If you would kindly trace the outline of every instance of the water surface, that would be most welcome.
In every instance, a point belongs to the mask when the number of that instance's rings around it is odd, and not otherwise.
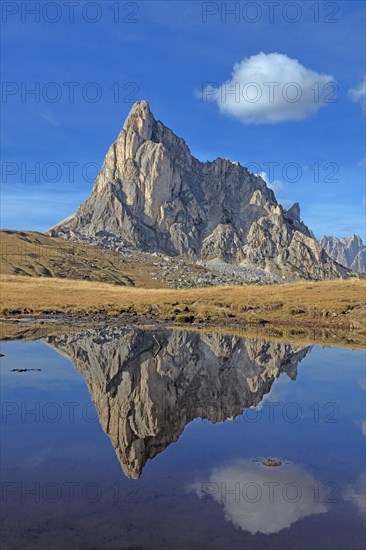
[[[364,547],[365,479],[365,351],[337,348],[312,347],[218,334],[181,331],[108,328],[75,331],[37,341],[3,343],[1,348],[2,452],[1,470],[3,527],[1,540],[3,549],[213,549],[360,549]]]

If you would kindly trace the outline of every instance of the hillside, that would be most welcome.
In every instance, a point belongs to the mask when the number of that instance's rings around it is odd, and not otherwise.
[[[52,277],[112,283],[129,286],[144,286],[148,284],[153,287],[163,286],[157,281],[151,280],[151,277],[146,276],[146,271],[124,260],[118,253],[98,247],[88,246],[81,243],[68,242],[63,239],[49,236],[37,232],[27,231],[1,230],[0,235],[1,252],[0,257],[0,270],[3,275],[27,275],[31,277]]]
[[[1,251],[0,256],[0,272],[5,275],[21,275],[63,278],[75,280],[85,280],[131,286],[150,288],[191,288],[229,284],[235,284],[245,281],[256,281],[272,282],[279,278],[259,270],[242,270],[238,273],[233,269],[226,269],[224,273],[219,271],[220,266],[206,267],[197,265],[187,258],[171,258],[160,254],[144,252],[132,247],[114,247],[100,239],[97,245],[85,242],[67,240],[57,237],[52,237],[38,232],[26,231],[2,230],[0,234]]]

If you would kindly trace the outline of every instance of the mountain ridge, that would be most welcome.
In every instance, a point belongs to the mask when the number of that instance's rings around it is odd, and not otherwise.
[[[143,250],[160,252],[172,256],[187,256],[192,259],[204,261],[215,259],[234,264],[251,264],[267,270],[280,272],[287,276],[295,273],[303,277],[322,279],[348,276],[349,271],[329,257],[300,218],[300,208],[297,202],[287,211],[277,201],[275,195],[262,178],[251,173],[240,163],[221,158],[202,163],[191,154],[186,142],[154,117],[147,102],[141,101],[134,104],[115,142],[110,146],[89,198],[81,205],[75,214],[51,228],[48,233],[53,236],[76,239],[89,239],[99,235],[119,237]]]
[[[340,238],[332,236],[324,236],[320,239],[320,243],[329,256],[342,265],[355,271],[361,273],[366,273],[366,245],[364,245],[360,236],[354,233],[351,237],[344,237]]]

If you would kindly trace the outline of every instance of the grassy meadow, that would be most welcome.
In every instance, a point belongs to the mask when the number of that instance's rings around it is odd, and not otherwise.
[[[362,329],[365,323],[365,314],[366,282],[360,279],[340,280],[316,282],[300,282],[282,285],[254,285],[191,289],[157,289],[126,287],[103,283],[66,279],[2,275],[0,280],[1,286],[1,304],[0,311],[2,315],[66,313],[71,314],[95,314],[100,313],[114,317],[129,313],[139,316],[148,316],[183,323],[202,321],[235,320],[251,323],[271,323],[326,327],[326,326]]]

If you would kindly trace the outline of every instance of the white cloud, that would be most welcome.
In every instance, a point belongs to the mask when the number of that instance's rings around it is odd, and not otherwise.
[[[348,91],[348,95],[349,97],[353,102],[360,103],[364,112],[366,113],[366,76],[365,76],[363,81],[360,83],[358,87],[349,89]]]
[[[327,513],[327,507],[320,501],[314,498],[314,492],[310,489],[316,481],[312,475],[300,466],[289,463],[284,463],[278,467],[267,467],[258,462],[254,462],[250,460],[242,460],[226,467],[215,469],[212,473],[208,482],[198,482],[187,488],[201,498],[209,496],[223,505],[225,519],[241,529],[252,534],[260,533],[267,534],[276,533],[290,526],[297,521],[314,514]],[[324,491],[323,487],[319,483],[319,490]]]
[[[203,87],[202,96],[203,101],[216,101],[221,112],[237,117],[246,124],[270,124],[288,121],[301,120],[310,116],[328,103],[336,101],[336,86],[334,76],[318,73],[300,64],[298,60],[290,58],[286,54],[261,52],[234,64],[231,78],[220,86],[210,83]]]
[[[366,436],[366,419],[364,419],[361,425],[361,430],[364,436]]]
[[[366,474],[362,473],[358,478],[354,486],[350,486],[348,487],[344,497],[346,501],[352,502],[358,509],[362,516],[365,517],[366,511]]]

